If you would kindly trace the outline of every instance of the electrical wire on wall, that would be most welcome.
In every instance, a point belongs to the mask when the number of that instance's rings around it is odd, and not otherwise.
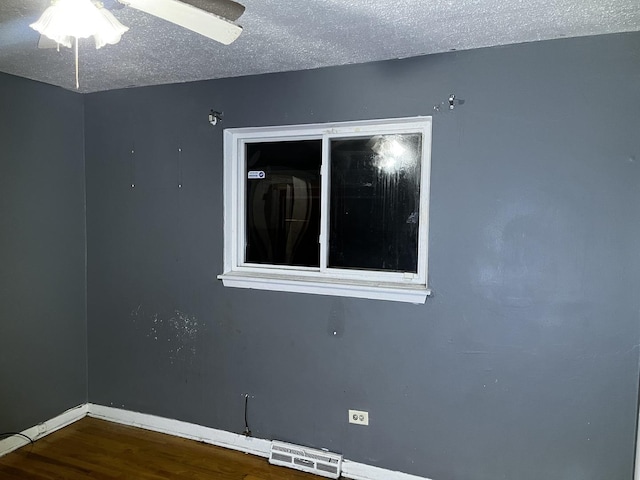
[[[243,434],[244,435],[248,437],[252,435],[248,423],[248,402],[249,394],[247,393],[248,394],[244,394],[245,400],[244,408],[244,412],[245,428]]]
[[[34,443],[34,440],[28,436],[22,433],[18,432],[2,432],[4,433],[0,433],[0,440],[12,437],[19,437],[29,442],[30,447],[33,447]],[[20,448],[24,447],[24,445],[23,444]],[[30,449],[28,453],[32,452],[31,451]]]
[[[5,433],[0,433],[0,439],[8,438],[11,437],[16,436],[21,437],[27,440],[30,444],[34,444],[34,441],[28,436],[22,433],[16,432],[3,432]]]

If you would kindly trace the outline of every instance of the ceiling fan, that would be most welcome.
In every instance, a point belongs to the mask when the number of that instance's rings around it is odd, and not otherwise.
[[[233,0],[117,0],[119,3],[163,19],[226,45],[236,40],[242,31],[242,27],[233,23],[244,13],[245,7]]]
[[[29,26],[41,33],[38,48],[59,48],[60,44],[70,48],[75,42],[75,66],[76,88],[79,89],[78,46],[78,38],[94,37],[96,48],[100,48],[105,45],[118,43],[123,35],[129,28],[121,24],[109,10],[126,7],[130,7],[160,18],[223,44],[228,45],[237,39],[243,28],[233,23],[244,13],[245,7],[233,0],[105,0],[105,2],[98,0],[52,0],[51,6],[46,9],[39,20]]]
[[[128,7],[144,12],[180,26],[223,44],[228,45],[237,39],[242,32],[242,27],[233,23],[245,12],[245,6],[233,0],[105,0],[101,1],[91,0],[92,3],[100,9],[104,8],[108,11],[117,10]],[[40,38],[38,48],[54,48],[61,43],[70,46],[64,42],[60,42],[43,34]],[[59,2],[52,0],[52,6]]]

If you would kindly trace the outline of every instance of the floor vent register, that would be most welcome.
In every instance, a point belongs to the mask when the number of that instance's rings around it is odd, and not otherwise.
[[[322,450],[318,450],[277,441],[273,441],[271,445],[269,460],[271,464],[288,467],[326,477],[336,479],[340,476],[342,464],[342,455]]]

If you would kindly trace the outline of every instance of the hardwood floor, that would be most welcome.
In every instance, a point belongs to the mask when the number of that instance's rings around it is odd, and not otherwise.
[[[85,418],[67,427],[53,433],[4,457],[0,457],[0,480],[81,480],[88,479],[109,480],[116,479],[139,480],[213,480],[316,480],[322,477],[270,465],[266,459],[198,442],[90,418]]]

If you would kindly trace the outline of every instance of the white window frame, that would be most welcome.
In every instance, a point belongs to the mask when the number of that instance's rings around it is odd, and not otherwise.
[[[226,287],[231,287],[352,297],[418,303],[424,303],[430,292],[428,285],[428,239],[432,117],[411,117],[402,118],[332,123],[224,129],[224,272],[218,276]],[[327,268],[329,229],[329,143],[331,139],[405,133],[418,133],[422,135],[422,146],[418,241],[418,274],[406,273]],[[245,155],[246,143],[275,141],[306,140],[322,139],[323,143],[321,174],[320,268],[292,266],[253,264],[244,262],[245,241],[245,181],[247,177]]]

